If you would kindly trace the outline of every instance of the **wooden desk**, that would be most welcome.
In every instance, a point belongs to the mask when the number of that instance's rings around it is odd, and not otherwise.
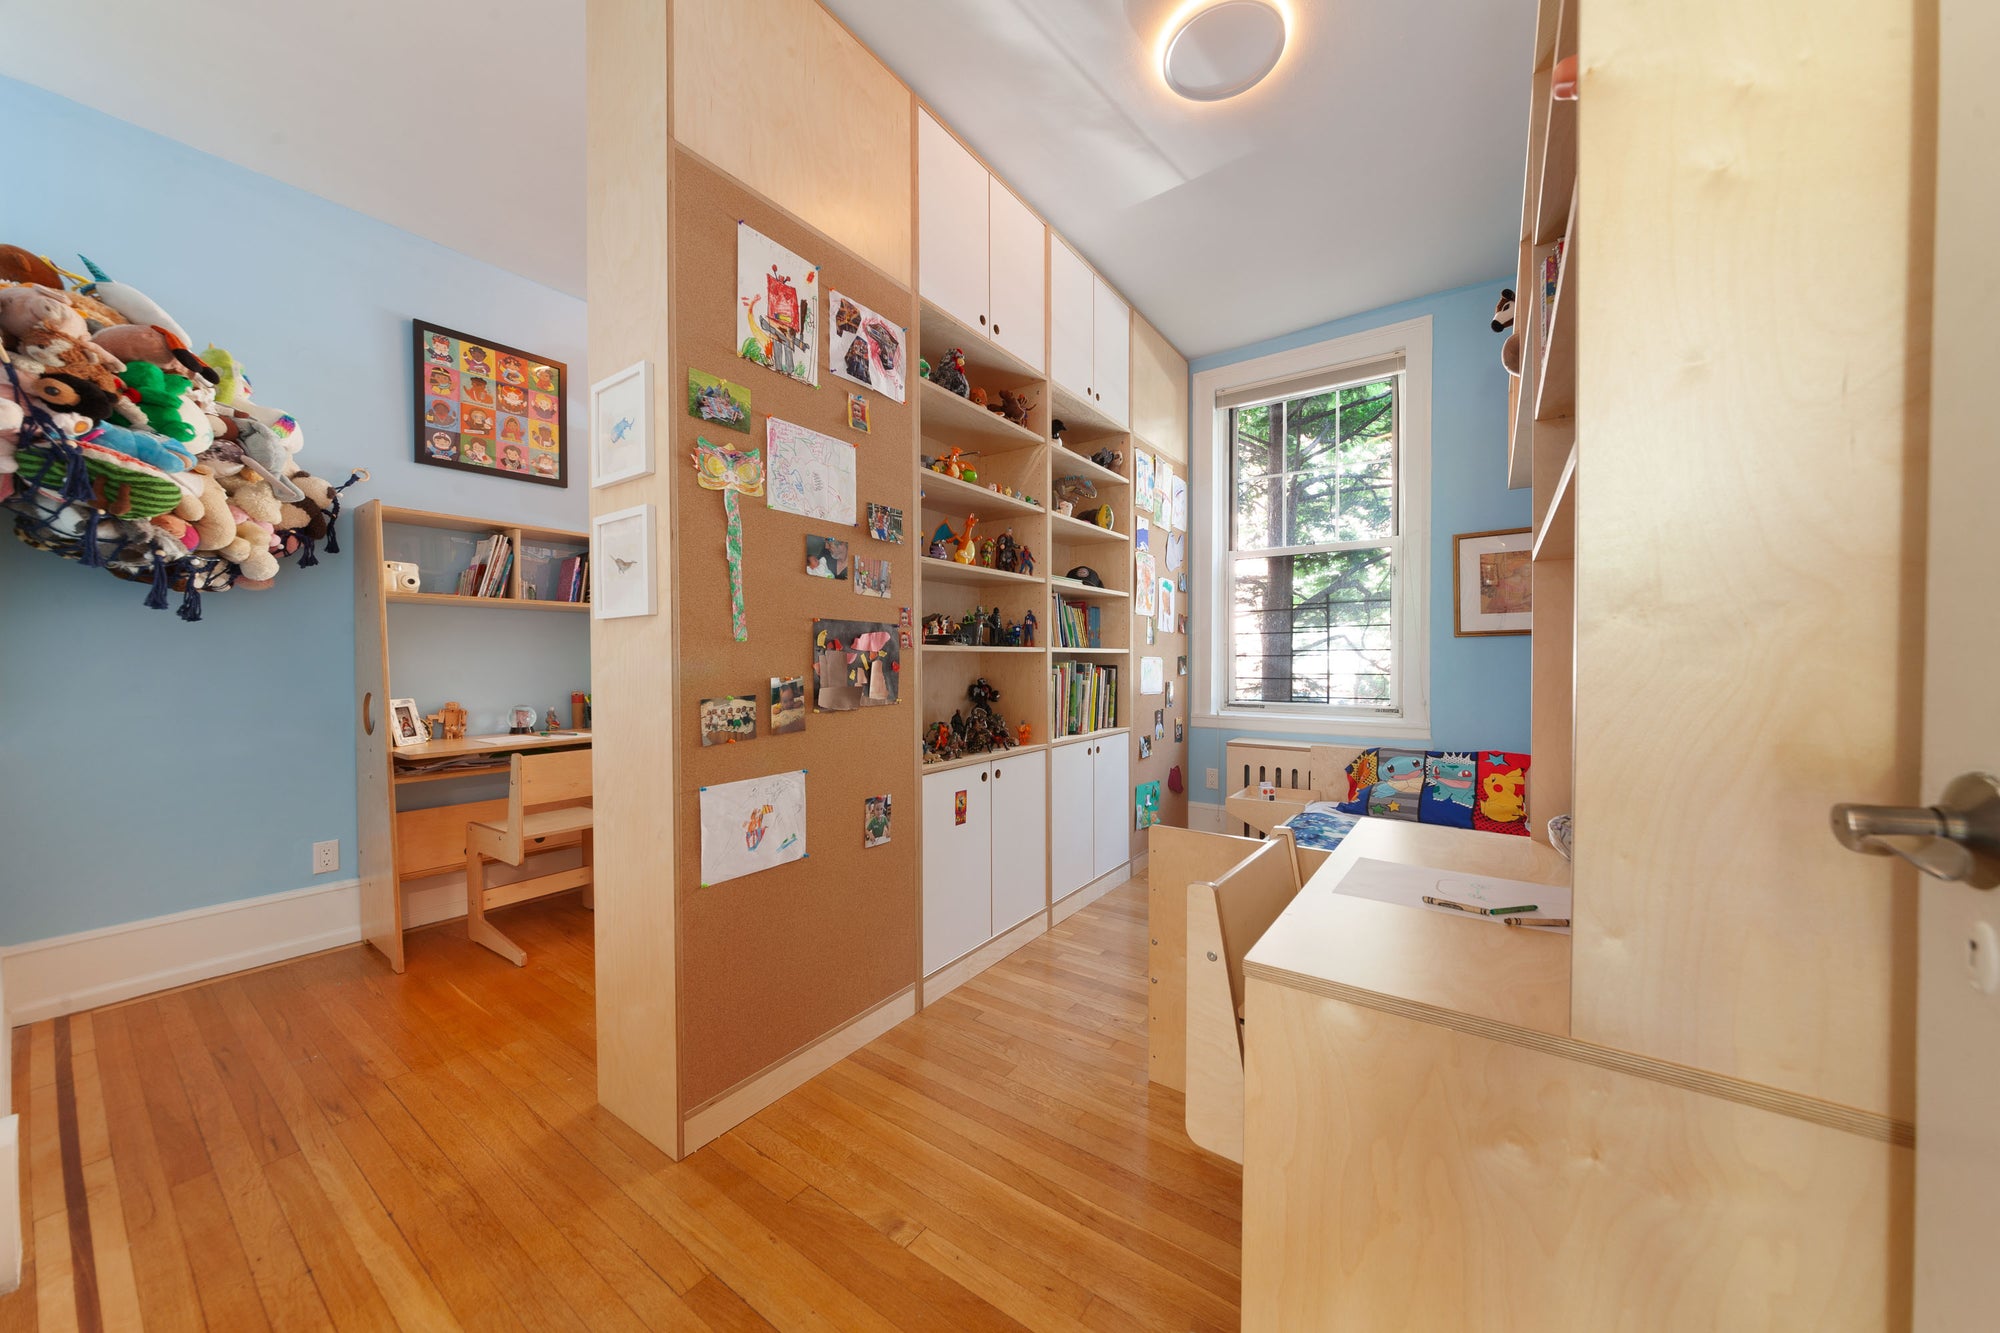
[[[1907,1251],[1884,1241],[1906,1200],[1912,1166],[1906,1126],[1776,1090],[1571,1039],[1570,938],[1333,893],[1332,888],[1359,856],[1544,883],[1567,883],[1568,865],[1541,843],[1365,819],[1246,956],[1243,1326],[1246,1330],[1881,1328],[1907,1280]]]
[[[563,733],[511,735],[470,736],[456,740],[435,740],[392,750],[392,757],[399,765],[486,753],[491,753],[503,757],[517,751],[586,747],[591,744],[591,732],[586,730]]]

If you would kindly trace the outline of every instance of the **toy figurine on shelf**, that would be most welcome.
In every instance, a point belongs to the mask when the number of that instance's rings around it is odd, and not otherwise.
[[[961,397],[969,397],[970,386],[965,373],[965,358],[962,348],[949,348],[944,353],[939,363],[929,374],[931,381]]]
[[[1114,472],[1118,471],[1122,463],[1123,455],[1121,451],[1103,447],[1091,455],[1091,461],[1104,468]]]
[[[1010,526],[995,540],[995,568],[1003,572],[1018,573],[1020,548],[1013,537],[1013,530]]]
[[[947,615],[935,613],[924,617],[921,623],[923,639],[926,644],[948,644],[955,641],[959,624]]]
[[[1032,576],[1035,568],[1035,558],[1031,550],[1025,543],[1021,543],[1018,548],[1017,563],[1017,572],[1023,575]]]
[[[1023,635],[1022,647],[1036,647],[1037,618],[1031,609],[1024,615],[1021,626]]]
[[[988,614],[983,635],[985,646],[1002,646],[1004,639],[1000,609],[997,603]]]
[[[433,739],[461,740],[465,737],[468,713],[463,706],[454,701],[449,701],[438,712],[429,716],[428,721]]]
[[[1032,729],[1028,722],[1022,721],[1017,730],[1017,741],[1020,746],[1026,746],[1031,744]]]
[[[1056,418],[1051,421],[1050,429],[1051,437],[1058,446],[1063,445],[1063,439],[1066,429],[1066,424],[1061,418]]]
[[[977,556],[976,545],[973,533],[978,521],[976,515],[968,514],[964,529],[952,536],[957,545],[950,558],[957,563],[965,565],[974,565]]]
[[[927,548],[927,557],[938,560],[946,560],[950,558],[949,543],[952,539],[952,534],[948,523],[940,523]]]
[[[1018,425],[1025,425],[1034,405],[1024,393],[1010,389],[999,389],[997,393],[999,402],[995,403],[988,403],[989,409],[1001,415],[1008,421]]]
[[[988,397],[986,391],[982,388],[973,385],[969,390],[966,396],[970,402],[977,406],[988,406]]]
[[[977,564],[981,567],[989,569],[997,568],[997,539],[990,536],[981,540],[978,546],[978,555]]]

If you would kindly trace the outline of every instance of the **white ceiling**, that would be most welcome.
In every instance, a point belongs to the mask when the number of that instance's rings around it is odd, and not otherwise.
[[[828,5],[1188,356],[1201,356],[1393,302],[1513,272],[1519,217],[1536,0],[1278,0],[1291,18],[1288,48],[1272,76],[1238,100],[1200,105],[1172,95],[1159,75],[1159,39],[1172,20],[1207,0],[825,0]]]
[[[1535,0],[1277,0],[1290,14],[1291,42],[1274,75],[1242,98],[1206,106],[1177,99],[1158,77],[1158,41],[1172,18],[1206,0],[829,0],[825,2],[1190,357],[1205,354],[1513,270]],[[0,73],[48,89],[561,290],[584,293],[583,0],[346,0],[343,4],[0,0]]]
[[[334,4],[243,0],[0,0],[0,74],[39,86],[565,292],[584,294],[584,44],[582,0],[335,0]],[[32,127],[13,126],[14,148],[31,152]]]

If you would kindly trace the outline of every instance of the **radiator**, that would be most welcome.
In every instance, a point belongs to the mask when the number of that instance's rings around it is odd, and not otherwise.
[[[1345,769],[1357,752],[1354,748],[1318,746],[1303,742],[1239,738],[1225,743],[1226,790],[1233,792],[1252,791],[1268,781],[1281,790],[1315,791],[1339,799],[1345,799]],[[1262,837],[1266,835],[1247,824],[1242,825],[1243,836]]]

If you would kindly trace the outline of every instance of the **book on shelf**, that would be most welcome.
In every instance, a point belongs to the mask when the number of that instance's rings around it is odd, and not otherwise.
[[[1056,713],[1055,732],[1059,735],[1079,735],[1116,726],[1118,667],[1086,662],[1058,662],[1052,668]]]
[[[1078,601],[1059,599],[1057,613],[1057,647],[1062,648],[1098,648],[1103,646],[1101,640],[1101,608]]]

